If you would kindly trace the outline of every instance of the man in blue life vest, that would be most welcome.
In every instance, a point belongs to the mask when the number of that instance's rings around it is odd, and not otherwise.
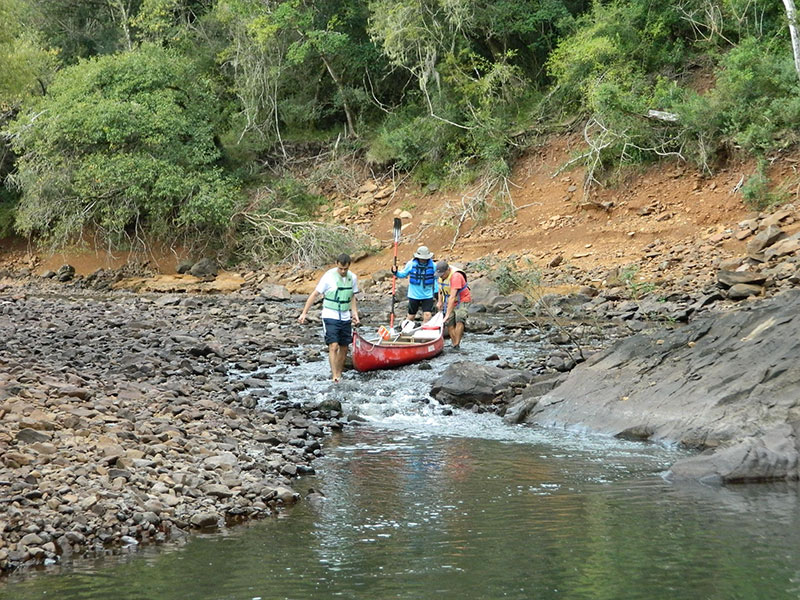
[[[298,319],[299,324],[305,323],[309,309],[319,297],[323,298],[323,306],[321,316],[323,324],[323,335],[329,351],[329,362],[334,383],[338,383],[341,379],[349,344],[352,340],[352,323],[358,325],[360,321],[357,308],[356,295],[358,291],[356,275],[349,270],[351,259],[348,254],[340,254],[337,258],[337,266],[327,271],[321,278],[314,291],[310,294]]]
[[[413,323],[419,310],[422,309],[423,315],[423,322],[427,322],[431,318],[435,304],[435,298],[439,288],[435,273],[435,266],[433,260],[433,253],[425,246],[419,246],[412,259],[399,271],[392,267],[392,272],[399,278],[409,277],[407,320]]]

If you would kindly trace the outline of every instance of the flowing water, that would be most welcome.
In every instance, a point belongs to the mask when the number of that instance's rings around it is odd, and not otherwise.
[[[428,398],[431,380],[449,363],[464,359],[480,361],[493,352],[512,363],[537,349],[513,339],[497,345],[474,336],[464,342],[465,352],[435,358],[431,371],[413,367],[364,375],[349,373],[340,385],[329,385],[326,361],[308,363],[291,372],[279,367],[272,370],[271,391],[285,391],[289,399],[334,396],[365,421],[325,442],[326,456],[316,463],[318,475],[301,479],[296,487],[304,493],[310,488],[321,491],[277,518],[237,527],[221,534],[194,536],[180,547],[148,548],[123,557],[82,563],[37,574],[16,575],[0,585],[0,599],[264,599],[508,598],[517,599],[779,599],[800,597],[800,496],[796,487],[785,485],[721,488],[670,484],[661,477],[663,470],[683,453],[673,448],[626,442],[588,434],[506,426],[494,415],[449,410]]]

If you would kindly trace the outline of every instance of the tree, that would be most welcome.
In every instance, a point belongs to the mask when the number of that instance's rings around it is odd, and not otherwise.
[[[34,15],[33,7],[25,0],[0,0],[0,93],[0,132],[16,114],[22,104],[31,98],[44,93],[56,66],[56,52],[45,48],[40,38],[31,26]],[[0,237],[13,233],[13,225],[16,194],[5,185],[6,178],[14,169],[16,158],[12,151],[9,138],[0,133]]]
[[[0,71],[0,105],[15,106],[32,94],[42,94],[54,69],[56,52],[45,48],[40,38],[30,26],[34,14],[31,5],[24,0],[0,0],[0,55],[3,65]]]
[[[31,4],[37,8],[37,28],[42,34],[48,45],[59,48],[61,61],[67,64],[73,64],[79,59],[131,48],[133,43],[133,34],[130,28],[130,19],[139,9],[139,0],[30,0]]]
[[[232,30],[233,43],[226,57],[226,65],[233,70],[237,88],[250,127],[279,138],[281,125],[295,125],[298,129],[310,126],[322,129],[329,123],[344,121],[346,135],[356,135],[360,114],[370,108],[363,78],[368,68],[380,70],[386,63],[371,43],[366,33],[367,9],[366,0],[295,0],[259,2],[252,0],[222,0],[218,6],[219,19]]]
[[[17,228],[21,233],[37,236],[59,247],[75,241],[91,230],[113,247],[146,244],[149,239],[194,241],[205,235],[212,238],[227,227],[237,196],[237,187],[217,166],[221,153],[214,136],[224,126],[211,86],[189,60],[157,46],[145,45],[134,51],[84,61],[59,73],[46,97],[21,115],[11,127],[14,145],[20,157],[14,181],[22,193],[17,216]]]
[[[799,79],[800,77],[800,36],[798,35],[797,22],[797,16],[794,1],[792,0],[783,0],[787,16],[788,24],[790,32],[795,68]]]

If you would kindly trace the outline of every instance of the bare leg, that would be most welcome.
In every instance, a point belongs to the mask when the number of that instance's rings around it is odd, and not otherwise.
[[[429,312],[424,312],[423,315],[423,323],[424,323],[430,320],[432,316],[433,315]]]
[[[338,345],[336,357],[337,374],[336,380],[341,379],[348,350],[348,345]]]
[[[455,347],[459,347],[464,331],[465,327],[464,323],[457,323],[452,327],[450,329],[450,334],[452,345]]]
[[[329,362],[333,381],[338,381],[341,377],[341,370],[339,367],[339,361],[340,345],[334,342],[328,345],[329,351]]]

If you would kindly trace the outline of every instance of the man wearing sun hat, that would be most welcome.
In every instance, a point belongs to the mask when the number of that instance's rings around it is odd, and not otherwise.
[[[448,333],[454,350],[459,350],[467,319],[467,307],[471,299],[471,294],[468,286],[465,272],[457,266],[448,264],[446,260],[441,260],[435,264],[435,271],[440,290],[440,296],[437,307],[444,312],[444,324],[448,329]]]
[[[428,321],[432,315],[435,303],[435,298],[439,288],[436,280],[435,267],[433,260],[433,254],[428,247],[423,245],[418,248],[413,257],[402,269],[397,271],[395,275],[400,278],[409,277],[408,300],[408,320],[413,323],[419,310],[422,309],[424,322]]]

